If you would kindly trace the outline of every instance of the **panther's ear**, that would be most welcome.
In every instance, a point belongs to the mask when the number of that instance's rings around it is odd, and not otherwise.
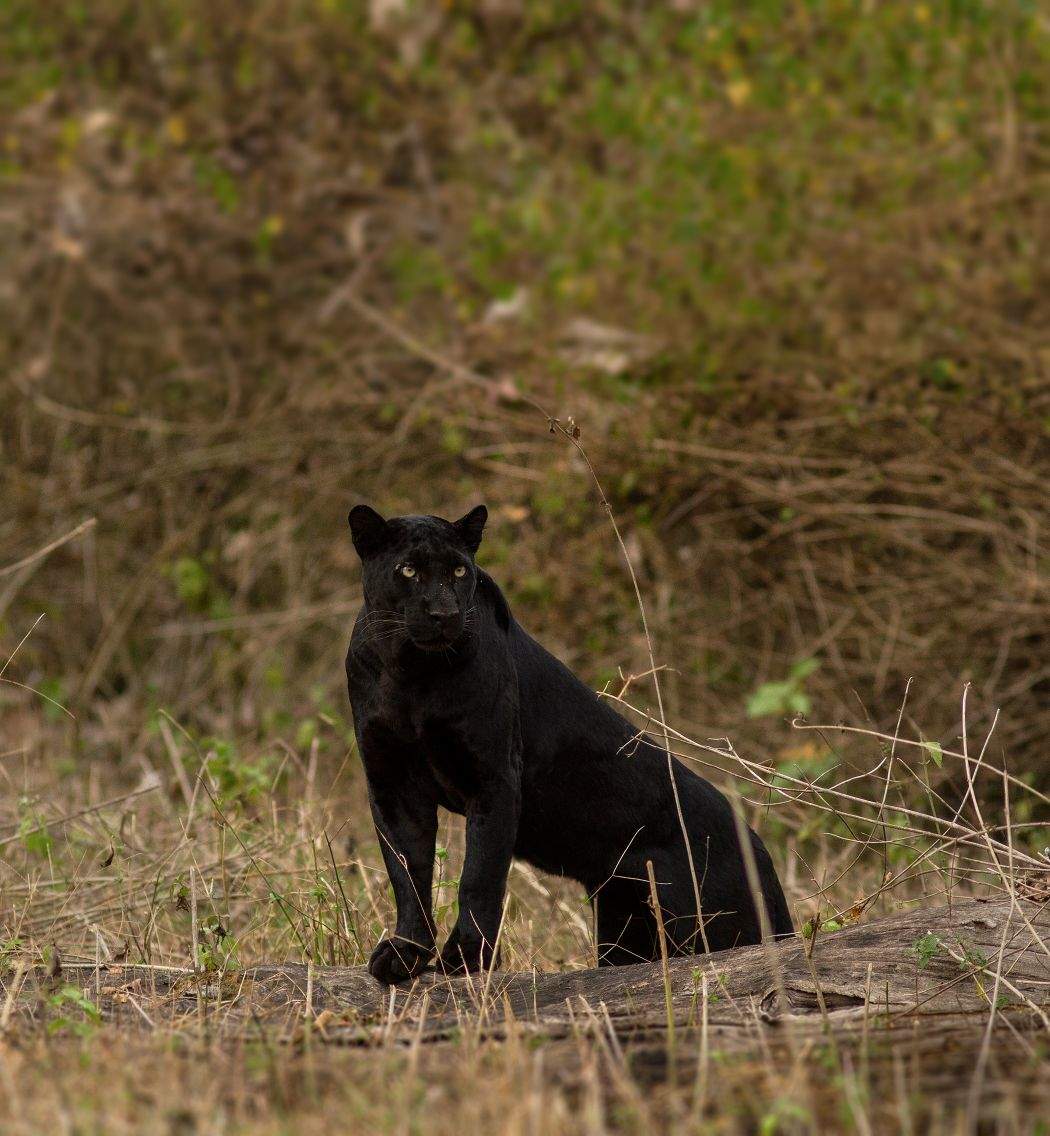
[[[363,560],[376,553],[383,545],[388,534],[387,521],[373,509],[360,503],[349,512],[348,521],[354,545],[359,555]]]
[[[483,505],[478,505],[468,513],[453,524],[462,542],[472,556],[476,553],[480,545],[483,531],[488,515],[487,508]]]

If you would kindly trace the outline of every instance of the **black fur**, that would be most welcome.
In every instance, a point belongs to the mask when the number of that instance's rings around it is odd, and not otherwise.
[[[346,662],[350,699],[374,817],[397,906],[396,932],[375,948],[368,967],[384,984],[406,980],[429,964],[436,948],[431,896],[438,805],[466,817],[466,857],[460,882],[458,921],[438,960],[447,971],[474,970],[492,963],[512,856],[583,883],[596,907],[599,962],[605,966],[653,959],[659,949],[645,862],[652,859],[666,932],[673,954],[722,949],[761,940],[731,806],[714,786],[675,761],[674,772],[700,887],[703,931],[698,928],[694,887],[671,787],[666,752],[612,709],[518,625],[496,583],[473,563],[487,514],[481,505],[456,523],[430,516],[385,519],[363,505],[349,514],[352,535],[363,562],[364,604],[356,621]],[[774,935],[791,935],[792,921],[770,857],[757,835],[748,833]]]

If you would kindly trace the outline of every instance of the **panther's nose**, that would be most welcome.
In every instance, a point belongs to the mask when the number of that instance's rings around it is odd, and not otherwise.
[[[439,599],[427,605],[427,614],[444,628],[448,627],[454,624],[459,615],[458,608],[447,600]]]

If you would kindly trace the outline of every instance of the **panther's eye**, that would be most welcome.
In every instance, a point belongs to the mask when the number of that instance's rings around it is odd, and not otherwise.
[[[416,575],[416,571],[411,565],[403,565],[400,570],[403,576],[407,578],[412,578]]]
[[[465,576],[466,572],[465,566],[460,565],[455,568],[453,573],[456,578],[461,578]]]

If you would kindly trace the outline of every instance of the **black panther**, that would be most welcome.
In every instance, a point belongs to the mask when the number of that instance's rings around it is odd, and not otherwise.
[[[354,627],[345,666],[357,740],[367,777],[371,808],[398,910],[394,935],[376,945],[369,962],[370,974],[386,985],[409,979],[430,964],[436,952],[431,897],[438,805],[466,817],[466,845],[457,921],[436,962],[449,974],[492,966],[512,856],[582,883],[594,905],[599,965],[629,964],[658,957],[659,942],[646,865],[652,860],[668,949],[676,955],[760,942],[761,932],[731,805],[714,786],[675,760],[672,766],[694,861],[692,871],[673,795],[666,751],[627,722],[517,624],[497,583],[474,563],[488,512],[480,505],[454,523],[434,516],[384,517],[360,504],[348,514],[353,541],[362,561],[364,602]],[[747,829],[772,934],[792,935],[792,922],[772,861],[758,836]],[[698,913],[694,876],[702,897]]]

